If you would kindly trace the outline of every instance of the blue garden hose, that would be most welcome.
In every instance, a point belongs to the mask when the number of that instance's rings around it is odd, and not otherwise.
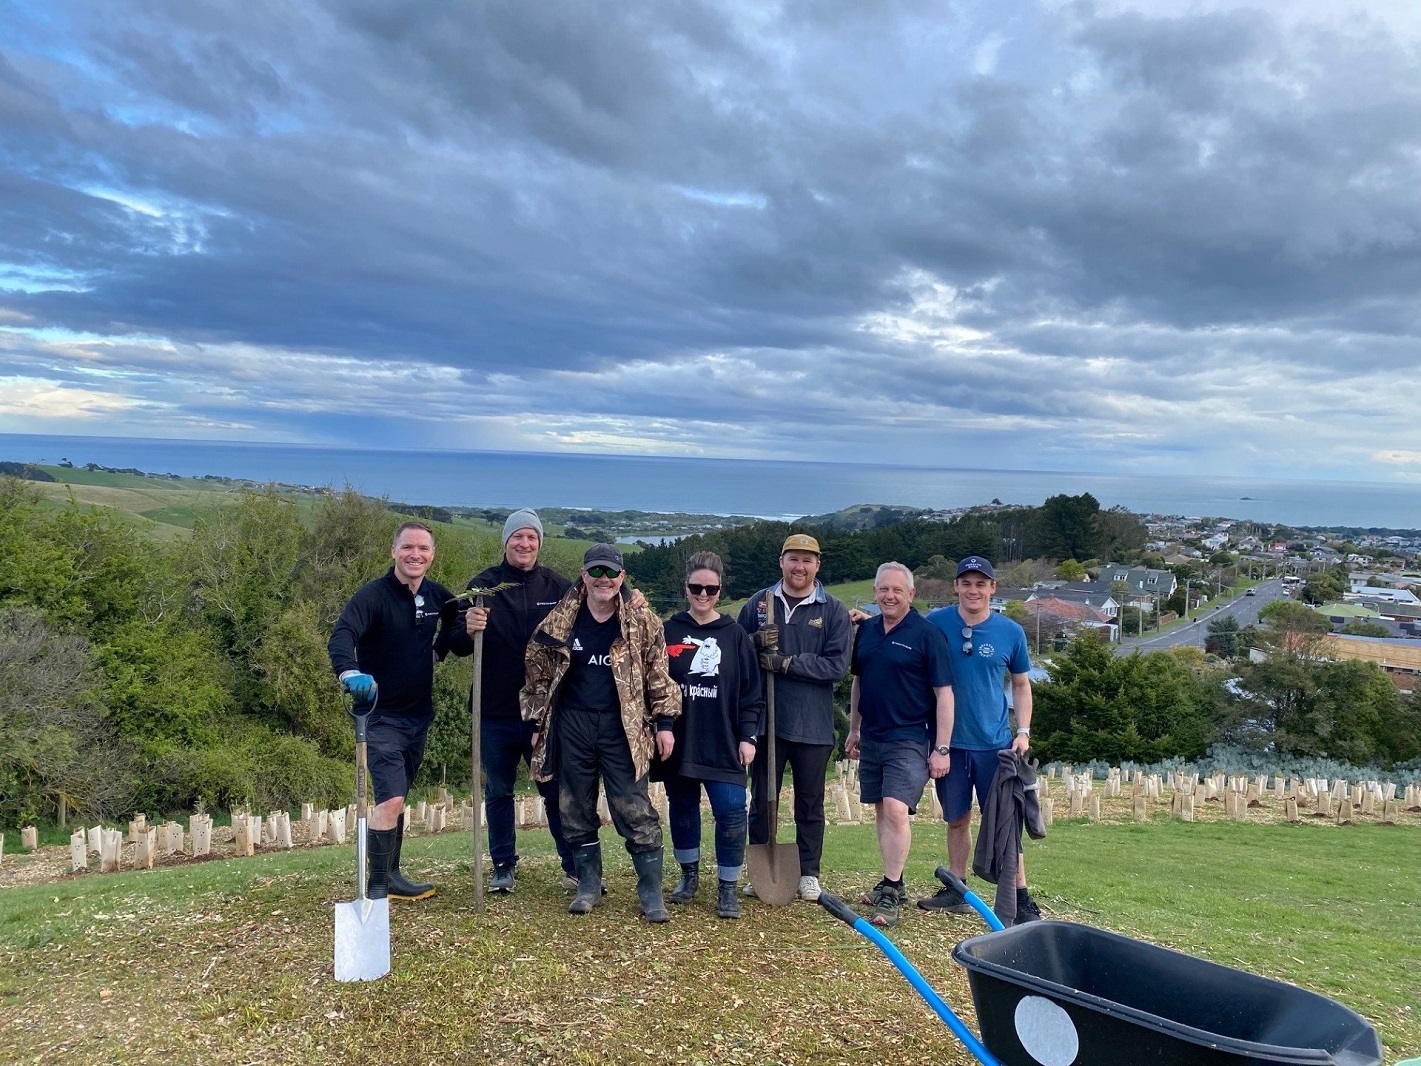
[[[987,1066],[1004,1066],[1001,1062],[986,1048],[887,937],[838,898],[828,892],[822,892],[818,902],[834,916],[877,945],[880,949],[977,1060]],[[997,918],[987,909],[992,921]]]

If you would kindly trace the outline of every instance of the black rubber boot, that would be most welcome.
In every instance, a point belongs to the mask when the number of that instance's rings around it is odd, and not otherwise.
[[[600,843],[593,843],[577,849],[574,856],[577,871],[578,885],[577,892],[568,908],[570,913],[579,914],[588,914],[601,900],[602,869]]]
[[[699,885],[699,861],[687,863],[680,863],[681,879],[667,898],[669,902],[677,904],[691,903],[698,891]]]
[[[719,880],[718,896],[716,909],[718,917],[729,919],[739,919],[741,914],[736,882],[723,880]]]
[[[394,851],[396,836],[396,829],[377,831],[366,826],[366,846],[368,869],[367,896],[371,899],[383,899],[389,895],[389,884],[390,864]]]
[[[644,917],[650,922],[655,923],[667,922],[670,916],[664,903],[662,882],[663,870],[663,854],[661,848],[654,851],[636,854],[632,856],[634,866],[638,876],[637,892]]]
[[[399,870],[402,847],[404,818],[400,817],[395,828],[394,846],[391,857],[388,881],[389,889],[388,893],[391,898],[412,901],[425,899],[435,895],[435,886],[431,883],[410,881]]]

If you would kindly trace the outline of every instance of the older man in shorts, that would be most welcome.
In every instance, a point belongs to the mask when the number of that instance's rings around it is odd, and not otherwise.
[[[853,648],[850,726],[845,745],[846,755],[858,759],[862,802],[874,805],[884,876],[863,899],[873,907],[872,924],[894,927],[907,900],[903,877],[911,841],[910,821],[929,779],[941,779],[950,768],[946,746],[935,747],[935,740],[952,734],[954,709],[950,652],[943,634],[912,607],[915,582],[911,571],[901,563],[889,562],[879,566],[873,590],[880,614],[860,624]]]

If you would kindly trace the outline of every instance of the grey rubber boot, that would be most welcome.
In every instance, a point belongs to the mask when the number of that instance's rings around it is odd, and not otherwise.
[[[719,880],[717,905],[716,910],[719,918],[736,919],[740,918],[741,914],[736,882],[724,880]]]
[[[396,843],[396,832],[394,828],[378,831],[367,827],[366,834],[368,871],[367,894],[370,899],[380,899],[389,897],[389,884],[390,864]]]
[[[570,913],[579,914],[589,913],[601,900],[602,869],[600,843],[593,843],[580,848],[576,852],[574,858],[577,870],[578,884],[577,892],[568,908]]]
[[[699,885],[699,861],[687,863],[680,863],[681,879],[667,898],[669,902],[677,904],[691,903],[698,891]]]
[[[662,881],[663,855],[661,848],[654,851],[632,855],[633,863],[638,876],[637,892],[644,917],[650,922],[656,923],[667,922],[670,916],[664,902]]]

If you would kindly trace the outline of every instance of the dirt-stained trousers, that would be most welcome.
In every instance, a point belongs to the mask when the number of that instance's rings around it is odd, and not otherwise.
[[[599,780],[604,785],[613,825],[624,839],[627,852],[633,855],[660,850],[663,845],[661,822],[648,796],[649,773],[637,779],[631,753],[619,712],[600,713],[564,708],[555,713],[555,723],[559,804],[565,840],[571,850],[596,842],[601,823],[597,807]]]

